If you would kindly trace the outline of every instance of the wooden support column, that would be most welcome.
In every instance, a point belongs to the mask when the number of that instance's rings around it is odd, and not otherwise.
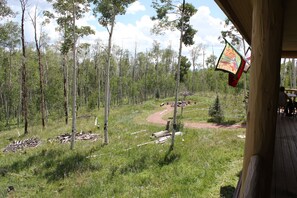
[[[250,185],[246,179],[249,164],[252,156],[259,156],[260,161],[259,162],[260,167],[257,172],[259,175],[256,188],[255,187],[257,197],[270,197],[270,190],[272,174],[275,134],[276,129],[277,107],[278,94],[280,78],[280,68],[282,39],[283,17],[283,0],[252,0],[253,6],[252,45],[252,64],[250,78],[250,86],[246,136],[243,169],[243,174],[240,197],[245,197],[248,195],[244,195],[245,189]]]

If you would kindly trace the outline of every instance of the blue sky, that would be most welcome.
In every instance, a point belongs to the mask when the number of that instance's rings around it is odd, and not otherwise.
[[[137,42],[137,51],[143,51],[150,50],[154,41],[158,41],[163,49],[171,45],[174,50],[178,51],[178,42],[179,34],[176,30],[175,32],[167,31],[164,36],[151,35],[151,29],[155,22],[149,18],[155,14],[155,12],[151,6],[152,1],[144,0],[138,0],[127,8],[126,15],[117,17],[117,22],[114,33],[113,39],[113,43],[117,45],[133,52]],[[191,22],[194,28],[198,30],[194,40],[196,44],[203,44],[205,47],[205,51],[208,56],[214,52],[218,57],[224,46],[217,40],[223,27],[223,22],[226,17],[213,0],[188,0],[187,2],[192,4],[199,10],[192,18]],[[77,22],[78,25],[90,25],[97,33],[79,40],[80,43],[87,42],[92,44],[98,41],[105,45],[108,37],[106,30],[99,25],[96,18],[90,13],[85,14],[85,17]],[[55,31],[56,23],[52,22],[51,24],[43,27],[43,31],[49,35],[52,43],[58,41],[60,37],[59,33]],[[44,0],[29,0],[31,6],[26,10],[32,14],[35,5],[37,5],[39,11],[51,9],[51,6]],[[28,16],[27,18],[25,28],[27,41],[33,41],[33,29]],[[20,10],[19,0],[7,0],[8,4],[15,10]],[[190,47],[183,47],[183,55],[189,55]],[[13,20],[20,20],[20,16]],[[200,61],[202,61],[202,57],[200,57]]]

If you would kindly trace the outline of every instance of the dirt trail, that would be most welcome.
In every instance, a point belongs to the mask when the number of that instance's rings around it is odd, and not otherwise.
[[[184,125],[185,127],[190,128],[214,128],[221,128],[230,129],[243,128],[246,127],[238,124],[230,125],[226,125],[210,123],[200,123],[189,122],[185,122]],[[163,125],[165,126],[167,122],[167,121],[162,118],[164,115],[168,114],[173,111],[173,107],[170,106],[170,105],[166,105],[162,107],[162,111],[159,111],[150,115],[146,120],[151,123],[153,123]]]

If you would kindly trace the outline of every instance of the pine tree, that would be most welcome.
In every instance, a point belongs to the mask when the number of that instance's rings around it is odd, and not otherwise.
[[[212,106],[210,106],[209,111],[209,113],[208,113],[211,118],[211,121],[217,123],[222,123],[224,119],[223,111],[222,110],[219,99],[219,98],[218,94]]]

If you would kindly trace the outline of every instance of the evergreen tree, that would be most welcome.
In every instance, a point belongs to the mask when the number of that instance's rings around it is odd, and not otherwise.
[[[218,94],[212,106],[210,106],[209,111],[208,113],[211,118],[210,122],[211,121],[217,123],[222,123],[224,119],[223,111],[222,111],[220,103],[219,97]]]

